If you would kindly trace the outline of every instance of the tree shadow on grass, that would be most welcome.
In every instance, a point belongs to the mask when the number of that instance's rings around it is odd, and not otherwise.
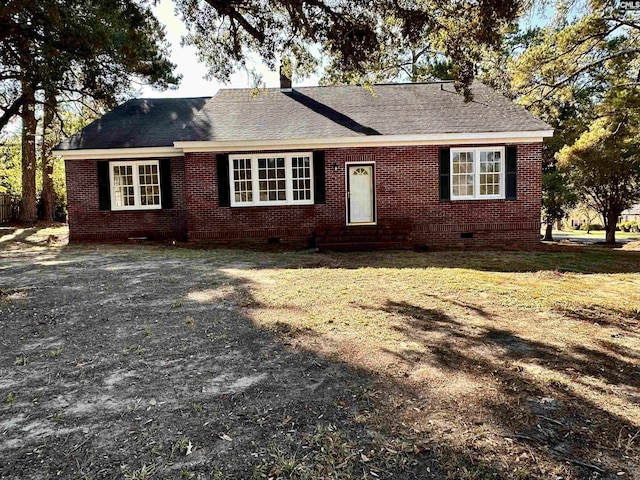
[[[4,469],[0,473],[66,477],[118,475],[119,464],[130,471],[152,463],[159,472],[177,476],[183,471],[212,477],[216,467],[232,478],[248,478],[257,464],[269,472],[293,458],[317,470],[346,461],[358,479],[374,468],[384,478],[514,478],[517,461],[525,465],[518,478],[536,478],[535,461],[517,460],[529,449],[536,458],[554,461],[575,478],[614,478],[617,469],[634,473],[616,445],[618,433],[633,432],[636,425],[596,404],[580,388],[579,379],[593,377],[608,387],[638,388],[626,373],[635,366],[632,360],[588,348],[561,349],[495,328],[470,328],[448,312],[390,300],[380,309],[404,320],[395,329],[404,339],[423,347],[429,354],[418,355],[413,346],[396,353],[415,368],[425,363],[452,376],[459,373],[497,388],[499,396],[483,398],[476,406],[486,411],[515,449],[501,457],[486,446],[449,442],[446,437],[414,430],[411,426],[425,421],[421,403],[432,393],[404,379],[376,377],[344,357],[339,364],[315,353],[289,349],[287,338],[319,335],[277,324],[270,333],[258,328],[241,308],[262,306],[252,293],[257,287],[204,260],[206,253],[185,257],[160,249],[156,251],[105,252],[83,250],[81,259],[71,249],[57,252],[59,265],[39,265],[37,274],[24,277],[34,289],[27,302],[4,310],[1,396],[14,391],[18,402],[1,407],[0,418],[9,433],[3,444]],[[544,382],[531,375],[523,366],[543,369],[565,380]],[[480,307],[456,300],[454,304],[488,320],[492,316]],[[366,399],[370,380],[384,390],[379,400]],[[31,358],[26,365],[13,365],[18,353]],[[318,430],[319,426],[341,432],[338,438]],[[188,297],[190,293],[213,290],[206,295]],[[634,458],[636,447],[632,444],[627,456]],[[345,447],[325,454],[336,443]],[[385,418],[370,421],[378,410]],[[62,348],[60,356],[48,354]],[[188,441],[194,449],[188,456]]]
[[[371,428],[362,418],[372,406],[365,395],[372,378],[365,372],[287,346],[287,338],[301,334],[278,324],[271,332],[258,328],[245,314],[242,305],[258,305],[250,284],[195,258],[176,257],[168,253],[107,251],[56,251],[56,263],[20,265],[6,261],[5,279],[15,288],[30,287],[29,296],[23,301],[0,305],[4,328],[0,356],[0,397],[12,400],[1,405],[0,476],[10,478],[99,478],[132,477],[150,469],[159,477],[184,478],[246,478],[281,477],[294,464],[297,478],[363,478],[371,472],[381,478],[441,478],[436,458],[429,452],[419,454],[393,435]]]
[[[427,353],[417,357],[414,346],[396,354],[415,370],[426,365],[447,371],[454,375],[463,373],[481,383],[486,379],[499,390],[499,394],[485,397],[479,401],[507,437],[533,447],[536,456],[572,465],[576,478],[616,478],[618,471],[632,471],[631,476],[638,473],[638,465],[629,458],[639,459],[638,445],[632,445],[628,451],[620,446],[620,439],[639,430],[637,425],[605,408],[602,397],[597,405],[592,394],[611,395],[612,388],[625,394],[630,405],[637,404],[640,379],[637,363],[633,358],[622,359],[616,350],[607,345],[608,351],[581,346],[563,349],[541,342],[523,338],[509,331],[488,327],[472,332],[463,324],[447,314],[407,304],[399,305],[391,300],[381,309],[390,312],[405,311],[404,326],[396,328],[412,343],[421,345]],[[464,452],[454,450],[450,455],[459,459],[469,455],[470,463],[459,468],[474,468],[473,464],[481,461],[472,451]],[[532,375],[528,368],[549,372],[546,376]],[[409,415],[403,422],[420,421],[415,415]],[[594,379],[601,387],[585,379]]]
[[[418,269],[431,268],[440,268],[512,273],[528,273],[544,271],[555,271],[559,273],[603,274],[620,273],[640,273],[640,251],[613,250],[597,246],[583,246],[579,247],[564,245],[526,251],[488,250],[416,252],[412,251],[374,252],[322,253],[309,257],[303,257],[291,262],[291,268],[345,268],[349,269],[370,268]]]
[[[7,233],[3,232],[3,234],[0,238],[0,248],[6,248],[10,246],[21,243],[25,242],[27,238],[38,232],[40,229],[36,227],[28,227],[26,228],[14,228],[6,232]]]
[[[185,250],[192,250],[194,254],[206,255],[207,251],[228,253],[231,257],[240,255],[244,249],[250,250],[252,254],[258,251],[274,257],[273,261],[281,268],[343,268],[347,269],[374,268],[412,269],[443,268],[511,273],[527,273],[545,271],[555,271],[559,273],[605,274],[614,273],[640,273],[640,251],[612,250],[605,247],[589,245],[582,246],[566,245],[542,245],[538,248],[526,250],[511,250],[489,249],[422,252],[408,251],[376,252],[332,252],[312,253],[307,250],[298,250],[299,246],[284,244],[240,244],[238,249],[225,246],[210,246],[208,250],[197,244],[192,245],[177,243]],[[141,246],[130,242],[117,242],[118,247],[133,248]],[[165,247],[166,243],[146,242],[143,246]],[[99,247],[99,242],[85,244]],[[42,245],[42,240],[30,243]],[[79,243],[74,243],[72,247],[85,245]],[[270,267],[272,262],[267,262],[264,267]],[[0,249],[4,248],[0,241]]]
[[[560,306],[556,307],[556,312],[572,320],[616,328],[624,331],[630,334],[636,335],[639,333],[637,327],[640,322],[640,311],[623,310],[618,308],[608,308],[597,305],[589,305],[587,306],[575,307],[571,308]]]

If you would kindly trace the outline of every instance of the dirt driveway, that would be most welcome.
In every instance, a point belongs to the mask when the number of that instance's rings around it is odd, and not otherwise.
[[[256,327],[239,312],[248,295],[246,286],[224,273],[226,269],[256,268],[241,251],[198,251],[156,247],[118,246],[66,247],[63,240],[45,230],[4,231],[0,246],[0,478],[128,478],[274,478],[291,476],[297,466],[290,458],[312,458],[315,471],[296,472],[297,478],[439,478],[437,468],[427,454],[395,455],[392,461],[374,460],[367,452],[394,441],[357,420],[367,406],[366,377],[337,364],[292,349]]]

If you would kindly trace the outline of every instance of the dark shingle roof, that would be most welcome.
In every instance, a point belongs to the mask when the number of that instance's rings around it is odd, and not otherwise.
[[[177,141],[209,141],[268,140],[304,138],[349,137],[373,135],[406,135],[549,130],[549,126],[506,98],[479,82],[473,84],[474,101],[465,104],[462,96],[456,93],[452,83],[438,82],[419,84],[387,84],[374,86],[373,92],[358,86],[299,87],[287,92],[276,89],[267,89],[257,94],[250,89],[222,89],[214,97],[191,99],[139,99],[129,101],[107,114],[61,144],[60,150],[163,146],[170,146]]]
[[[186,140],[208,135],[206,129],[199,130],[197,119],[198,114],[210,97],[196,98],[150,99],[137,99],[129,100],[90,124],[79,132],[66,139],[55,148],[61,150],[126,148],[143,147],[173,146],[173,141]]]

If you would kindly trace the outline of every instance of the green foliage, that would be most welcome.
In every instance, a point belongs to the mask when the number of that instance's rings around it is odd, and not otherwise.
[[[632,232],[636,233],[640,232],[640,225],[637,221],[633,220],[635,221],[620,222],[617,226],[620,232],[621,231],[628,232]]]
[[[568,211],[576,205],[577,197],[568,185],[566,172],[558,168],[556,162],[547,162],[543,165],[542,184],[542,211],[544,222],[548,225],[565,218],[568,214]]]
[[[617,110],[614,115],[603,117],[593,122],[585,133],[580,136],[576,142],[563,148],[558,154],[559,164],[568,171],[571,183],[583,201],[602,215],[607,233],[607,242],[615,242],[615,226],[620,213],[640,199],[640,156],[638,152],[638,142],[640,138],[638,124],[638,119]]]
[[[30,360],[28,356],[24,355],[18,355],[20,356],[16,356],[14,361],[14,365],[19,366],[24,366],[28,364]]]
[[[180,81],[173,74],[174,65],[168,60],[168,51],[163,29],[153,15],[149,4],[135,0],[123,0],[116,2],[109,0],[32,0],[28,2],[11,1],[0,8],[0,23],[2,27],[0,38],[0,130],[4,128],[19,113],[22,119],[22,190],[20,208],[20,219],[27,222],[36,221],[36,160],[37,114],[43,109],[44,130],[48,130],[61,100],[83,104],[89,98],[111,107],[128,94],[133,79],[144,80],[157,87],[164,88]],[[51,173],[47,169],[42,197],[46,216],[52,218],[54,209],[61,210],[60,202],[56,200],[50,180]],[[43,150],[48,151],[52,145],[48,143],[48,136],[44,133]]]
[[[55,195],[55,200],[54,221],[58,221],[62,222],[66,221],[67,215],[67,207],[66,184],[65,172],[63,159],[59,157],[53,157],[53,179]]]
[[[47,352],[47,356],[52,357],[59,357],[63,352],[64,351],[62,347],[56,347],[58,348],[51,349]]]
[[[145,480],[153,478],[155,474],[157,467],[155,464],[148,465],[144,463],[141,468],[134,470],[128,470],[122,467],[122,472],[124,480]]]
[[[486,0],[482,2],[441,2],[433,0],[394,2],[375,0],[367,2],[320,0],[309,2],[294,0],[277,0],[269,3],[268,9],[261,0],[249,0],[241,4],[208,0],[177,0],[176,5],[190,30],[184,42],[196,47],[201,60],[209,66],[209,76],[227,82],[234,71],[245,68],[249,58],[261,58],[272,70],[282,58],[292,58],[293,74],[303,77],[321,66],[328,67],[330,81],[370,84],[372,80],[371,68],[382,71],[382,78],[404,71],[409,78],[419,78],[422,67],[448,72],[443,61],[451,61],[451,74],[457,81],[456,86],[468,96],[470,83],[475,74],[475,66],[485,47],[492,48],[500,45],[502,28],[516,19],[520,2],[513,0]],[[430,58],[424,65],[421,59]]]
[[[19,134],[15,134],[8,137],[0,146],[0,193],[9,194],[12,205],[16,206],[19,204],[22,191],[21,184],[22,180],[21,139]],[[59,114],[62,120],[56,124],[56,128],[52,129],[48,132],[50,142],[56,144],[60,142],[64,136],[73,134],[95,119],[97,115],[94,111],[84,108],[80,113],[69,108],[69,106],[63,106]],[[55,195],[55,208],[54,221],[66,221],[66,184],[64,162],[61,157],[54,156],[51,160],[53,167],[53,183]],[[42,164],[41,149],[37,148],[38,156],[36,166],[36,183],[38,187],[36,194],[40,197],[42,182]]]
[[[13,136],[0,146],[0,193],[9,194],[12,204],[17,205],[21,195],[21,161],[20,142],[18,136]]]
[[[443,53],[436,50],[434,46],[433,32],[426,28],[416,40],[410,40],[402,36],[400,30],[403,22],[389,16],[382,24],[383,35],[389,39],[379,46],[378,50],[370,55],[363,63],[363,72],[357,72],[347,69],[335,59],[325,67],[324,75],[321,80],[321,84],[370,84],[390,82],[420,82],[436,80],[453,80],[453,64]]]
[[[557,2],[560,7],[553,23],[532,33],[525,49],[513,54],[508,63],[511,86],[522,104],[556,128],[554,137],[544,144],[543,206],[546,222],[562,219],[578,198],[603,216],[607,234],[607,241],[615,241],[615,223],[620,212],[637,197],[637,162],[634,144],[638,131],[638,93],[640,65],[640,23],[638,19],[617,9],[614,2],[587,1],[578,9],[565,2]]]
[[[10,2],[0,10],[0,22],[3,26],[3,34],[0,40],[0,90],[6,94],[4,110],[8,112],[21,92],[20,83],[27,84],[37,91],[53,90],[57,94],[64,93],[67,98],[82,99],[91,98],[111,105],[128,92],[133,79],[143,79],[160,88],[165,88],[180,81],[172,73],[174,66],[168,59],[168,47],[163,29],[154,16],[150,5],[132,0],[113,2],[109,0],[34,0],[27,2]]]
[[[593,118],[594,112],[589,110],[589,105],[601,103],[612,85],[626,83],[625,74],[621,75],[620,67],[629,72],[629,78],[636,78],[638,71],[638,47],[640,39],[640,23],[637,18],[616,8],[615,2],[585,2],[581,10],[562,8],[551,25],[539,31],[527,49],[520,55],[516,55],[511,63],[512,87],[521,95],[522,103],[549,118],[561,115],[563,107],[582,104],[586,109],[579,109],[581,116],[586,116],[586,123]]]
[[[600,231],[605,230],[603,226],[599,224],[591,224],[585,223],[580,226],[580,230],[585,231]]]

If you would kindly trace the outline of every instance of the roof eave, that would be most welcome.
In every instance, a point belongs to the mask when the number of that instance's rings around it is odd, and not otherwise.
[[[64,158],[66,160],[87,159],[85,160],[96,159],[103,159],[140,158],[153,158],[174,157],[183,155],[183,150],[179,148],[168,146],[163,147],[138,147],[120,148],[98,149],[53,150],[53,153]]]
[[[546,137],[553,136],[553,130],[544,130],[509,132],[448,133],[439,134],[403,135],[378,135],[351,137],[330,137],[258,140],[204,141],[184,141],[174,142],[174,146],[180,149],[186,153],[193,152],[220,151],[224,152],[241,151],[260,149],[309,149],[334,147],[339,148],[368,147],[404,146],[425,145],[462,144],[519,143],[540,143]]]
[[[345,137],[292,138],[284,139],[212,141],[176,141],[173,147],[142,147],[99,149],[55,150],[56,154],[62,156],[65,160],[86,159],[149,158],[180,156],[185,153],[202,152],[232,152],[256,150],[281,150],[335,148],[441,145],[489,144],[502,143],[508,144],[523,143],[541,143],[545,137],[553,136],[553,129],[542,130],[502,132],[452,133],[412,135],[380,135]]]

